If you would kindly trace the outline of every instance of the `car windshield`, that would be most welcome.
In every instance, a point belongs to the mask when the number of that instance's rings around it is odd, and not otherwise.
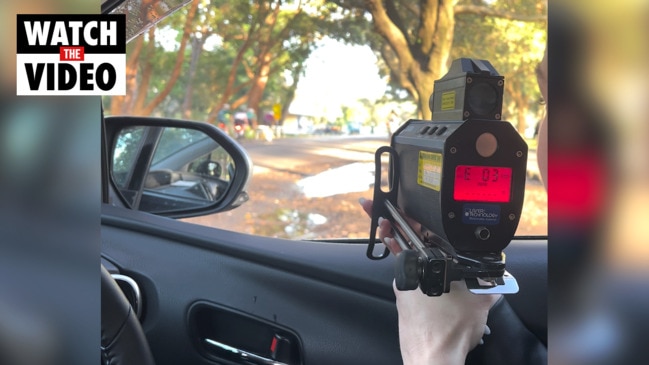
[[[188,3],[191,0],[128,0],[124,1],[116,0],[102,0],[101,7],[103,13],[109,12],[113,14],[127,14],[126,27],[126,40],[130,41],[170,15]]]
[[[295,239],[368,238],[371,222],[358,203],[360,198],[373,198],[376,173],[387,175],[386,159],[380,172],[375,171],[375,150],[391,143],[391,137],[410,119],[431,120],[429,101],[435,81],[445,75],[454,59],[465,57],[489,61],[505,80],[501,120],[510,123],[529,147],[523,207],[516,235],[521,236],[545,236],[547,232],[547,195],[536,163],[536,136],[544,108],[536,82],[535,69],[542,57],[545,44],[546,10],[544,0],[524,0],[515,8],[507,2],[484,1],[479,6],[470,1],[459,1],[449,26],[439,27],[439,20],[419,15],[424,6],[395,1],[390,9],[370,7],[362,2],[278,1],[247,1],[194,0],[148,30],[139,23],[127,48],[127,96],[104,97],[106,115],[146,115],[202,121],[219,127],[242,145],[251,157],[255,169],[248,190],[250,201],[226,213],[184,219],[190,222],[257,235]],[[167,1],[149,9],[172,9],[184,1]],[[385,21],[400,31],[390,35],[379,25]],[[120,6],[136,6],[130,1]]]

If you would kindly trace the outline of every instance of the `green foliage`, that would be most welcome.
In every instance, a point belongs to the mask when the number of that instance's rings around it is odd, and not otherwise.
[[[190,104],[192,119],[205,119],[222,103],[245,103],[254,85],[261,88],[263,96],[258,104],[259,108],[269,109],[275,103],[289,104],[299,78],[316,39],[322,36],[321,27],[325,25],[322,16],[329,11],[327,4],[310,3],[308,9],[298,7],[298,3],[279,1],[246,1],[202,0],[193,19],[188,19],[189,5],[158,24],[154,40],[143,34],[144,42],[137,64],[136,84],[143,84],[147,66],[151,68],[151,80],[145,89],[131,90],[134,97],[146,95],[144,105],[154,99],[170,82],[174,82],[171,92],[154,110],[154,114],[177,117],[187,114],[183,108]],[[169,76],[177,60],[178,47],[186,22],[192,30],[181,67],[181,76],[176,80],[170,80]],[[267,76],[266,84],[259,86],[259,78],[262,72]],[[136,49],[135,42],[131,42],[127,49],[127,56]],[[290,74],[294,82],[288,84],[285,80],[284,74]],[[107,98],[105,103],[108,107],[118,101]],[[136,108],[135,103],[131,102],[131,108]],[[195,56],[195,63],[190,61]]]
[[[451,55],[452,59],[467,57],[488,60],[505,79],[506,87],[503,105],[503,118],[510,121],[516,125],[525,121],[518,119],[528,113],[537,115],[542,109],[540,103],[541,96],[536,82],[535,69],[542,59],[546,41],[546,22],[526,22],[493,17],[486,17],[474,14],[465,14],[456,18],[456,24],[454,36],[454,45]],[[501,11],[515,11],[531,13],[540,7],[539,2],[535,0],[511,0],[495,2],[494,8]],[[519,130],[525,129],[523,125]]]
[[[545,31],[545,0],[503,0],[495,1],[473,0],[446,1],[440,0],[424,0],[417,2],[402,0],[330,0],[335,4],[354,13],[359,29],[370,34],[356,39],[364,39],[383,60],[380,66],[383,73],[390,76],[389,96],[397,101],[405,96],[419,102],[419,107],[423,108],[432,88],[432,81],[442,76],[443,68],[439,69],[439,65],[449,65],[454,58],[463,57],[482,58],[490,60],[515,88],[507,93],[518,95],[508,98],[512,102],[505,108],[511,113],[518,109],[537,108],[532,102],[523,102],[522,94],[530,100],[534,99],[535,76],[532,69],[540,59]],[[454,39],[448,59],[442,44],[448,39]],[[449,10],[454,13],[453,22],[443,22],[442,15]],[[423,9],[428,9],[430,16],[422,17]],[[373,20],[372,16],[383,19],[380,24]],[[401,40],[408,46],[405,51]]]
[[[189,115],[196,120],[209,120],[224,102],[238,105],[249,102],[257,88],[256,108],[259,115],[271,109],[274,104],[290,105],[306,62],[317,40],[326,36],[351,44],[368,44],[379,56],[380,76],[390,76],[386,101],[414,100],[414,88],[404,88],[403,71],[394,68],[400,61],[377,30],[367,7],[370,1],[350,0],[317,0],[305,2],[273,0],[232,1],[228,0],[201,0],[194,18],[188,19],[190,6],[185,7],[158,25],[153,40],[146,33],[135,74],[137,84],[144,88],[130,91],[132,99],[144,96],[144,105],[152,101],[168,84],[174,83],[170,93],[154,110],[153,114],[175,117]],[[472,57],[490,60],[512,88],[507,92],[505,109],[511,119],[520,107],[535,113],[539,97],[534,78],[534,67],[540,59],[545,38],[544,23],[514,21],[468,12],[455,15],[454,44],[448,62],[457,57]],[[402,33],[410,46],[413,59],[421,61],[433,56],[422,53],[420,46],[422,42],[420,8],[429,0],[420,2],[383,0],[390,20]],[[542,0],[502,0],[491,2],[460,0],[458,6],[477,5],[508,14],[542,14],[546,10]],[[179,46],[186,23],[192,29],[178,79],[169,78],[177,60]],[[410,81],[422,76],[418,83],[428,84],[426,62],[421,62],[421,74],[409,74]],[[146,66],[151,68],[149,84],[144,83]],[[117,100],[106,98],[105,105],[108,111]],[[135,41],[127,46],[127,56],[136,49]],[[423,93],[426,88],[418,87],[418,92]],[[139,107],[132,100],[132,108]]]

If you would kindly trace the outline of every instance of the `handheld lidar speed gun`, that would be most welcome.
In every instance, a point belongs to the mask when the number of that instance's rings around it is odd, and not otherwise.
[[[468,288],[475,293],[514,293],[518,291],[517,280],[506,271],[504,250],[513,237],[520,219],[524,197],[528,147],[511,123],[501,121],[504,84],[504,79],[488,61],[462,58],[454,61],[447,74],[435,82],[429,105],[432,112],[432,120],[408,120],[392,136],[390,146],[383,146],[376,151],[374,196],[369,245],[366,256],[375,261],[389,256],[387,248],[378,254],[375,240],[379,218],[383,217],[392,223],[394,238],[403,251],[395,259],[395,280],[398,290],[413,290],[418,287],[428,296],[438,296],[449,292],[451,281],[465,280]],[[382,159],[388,156],[387,189],[382,187]]]

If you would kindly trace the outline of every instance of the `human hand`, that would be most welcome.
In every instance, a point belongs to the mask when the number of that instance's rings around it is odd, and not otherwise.
[[[438,297],[430,297],[418,290],[400,292],[393,283],[399,322],[399,335],[402,357],[405,365],[416,364],[464,364],[468,352],[480,343],[482,336],[490,332],[486,324],[490,308],[500,299],[501,295],[475,295],[468,290],[464,281],[452,281],[450,292]],[[392,225],[387,219],[379,220],[379,238],[393,254],[398,255],[402,250],[392,235]],[[373,204],[371,200],[361,199],[360,203],[365,212],[371,216]],[[411,226],[419,224],[410,220]]]
[[[402,251],[402,250],[393,236],[393,227],[390,221],[379,217],[379,225],[378,229],[379,237],[380,241],[385,244],[392,254],[396,255]],[[359,201],[364,211],[371,217],[372,215],[373,201],[362,198]],[[413,220],[408,217],[405,217],[410,225],[415,231],[419,231],[421,227],[419,223]]]
[[[469,351],[479,344],[483,335],[491,333],[486,323],[490,308],[498,301],[501,295],[475,295],[468,290],[464,281],[452,281],[450,292],[437,297],[429,297],[419,290],[405,291],[399,291],[393,283],[398,314],[399,338],[401,352],[404,365],[420,364],[464,364]]]

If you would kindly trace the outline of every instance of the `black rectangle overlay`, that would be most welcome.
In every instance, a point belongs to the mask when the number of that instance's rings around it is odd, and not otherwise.
[[[17,14],[17,54],[59,54],[61,47],[74,47],[83,46],[85,54],[125,54],[126,48],[126,14]],[[84,38],[83,33],[83,27],[80,31],[78,44],[60,45],[51,45],[51,41],[55,22],[65,22],[76,21],[81,22],[85,25],[94,21],[101,22],[112,21],[116,22],[116,45],[89,45]],[[45,20],[51,23],[46,38],[46,44],[29,45],[27,34],[25,27],[25,22],[40,22],[44,24]],[[99,37],[100,30],[97,26],[90,31],[91,37],[95,38]],[[69,42],[73,41],[70,27],[65,27]]]

